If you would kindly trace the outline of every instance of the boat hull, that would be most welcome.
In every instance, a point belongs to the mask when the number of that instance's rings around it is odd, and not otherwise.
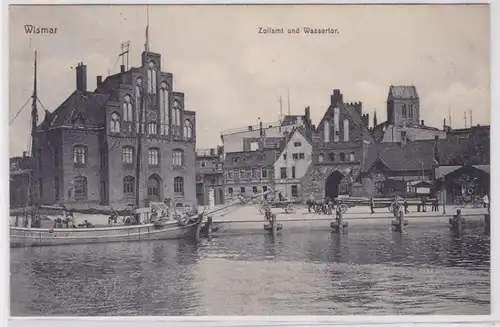
[[[10,227],[10,247],[33,247],[62,245],[81,244],[139,241],[156,240],[179,239],[194,237],[196,230],[196,224],[181,226],[174,221],[160,226],[156,226],[152,224],[96,228],[66,228],[56,229],[28,228]]]

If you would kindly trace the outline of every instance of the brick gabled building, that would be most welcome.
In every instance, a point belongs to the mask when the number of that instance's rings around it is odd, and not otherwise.
[[[196,127],[195,112],[184,109],[184,93],[174,92],[173,75],[161,70],[161,55],[144,51],[140,67],[133,67],[128,70],[122,65],[120,72],[103,80],[101,76],[97,76],[97,87],[93,92],[87,90],[87,77],[86,66],[81,62],[76,68],[76,89],[54,112],[46,112],[44,121],[38,126],[35,138],[36,150],[35,179],[38,202],[46,204],[63,203],[70,206],[111,206],[115,208],[127,207],[135,202],[135,193],[139,192],[140,206],[146,205],[151,201],[161,201],[168,198],[181,205],[196,205],[195,178],[195,157]],[[142,149],[140,179],[140,186],[137,191],[135,183],[137,140],[140,125],[142,125]],[[143,110],[142,123],[139,116],[143,95],[148,106]],[[148,86],[145,95],[143,83]]]
[[[312,163],[309,168],[301,183],[303,201],[312,195],[317,199],[327,197],[334,198],[340,195],[361,195],[361,184],[354,182],[358,177],[368,146],[373,142],[368,126],[369,116],[362,113],[362,103],[345,103],[339,90],[334,90],[331,96],[330,104],[319,124],[312,132],[312,140],[313,146]]]

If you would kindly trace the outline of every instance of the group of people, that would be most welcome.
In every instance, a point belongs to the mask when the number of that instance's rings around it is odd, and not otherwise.
[[[426,198],[428,197],[421,197],[420,202],[416,204],[417,208],[417,212],[427,212],[427,205],[430,205],[432,213],[439,211],[439,202],[437,198],[431,199]],[[409,205],[407,199],[403,198],[393,197],[391,199],[391,203],[399,203],[403,206],[405,214],[409,214],[410,213],[409,209]],[[375,202],[374,198],[370,198],[370,206],[371,214],[374,214]]]

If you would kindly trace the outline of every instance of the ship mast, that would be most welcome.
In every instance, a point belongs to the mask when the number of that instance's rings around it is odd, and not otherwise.
[[[136,162],[135,191],[136,189],[135,196],[136,194],[135,203],[136,207],[140,208],[140,185],[141,169],[142,147],[142,135],[144,126],[144,111],[147,107],[147,100],[148,92],[147,94],[148,76],[147,71],[148,67],[149,37],[149,12],[147,8],[147,19],[146,34],[145,51],[145,55],[143,61],[144,75],[143,79],[143,83],[141,93],[141,103],[139,115],[139,123],[135,126],[139,126],[137,134],[137,147]]]
[[[38,121],[37,106],[37,53],[35,50],[34,67],[34,81],[32,99],[31,122],[31,150],[32,162],[30,176],[31,180],[29,184],[29,206],[34,206],[36,201],[35,200],[34,176],[34,172],[36,164],[36,146],[35,142],[36,140],[35,135]]]

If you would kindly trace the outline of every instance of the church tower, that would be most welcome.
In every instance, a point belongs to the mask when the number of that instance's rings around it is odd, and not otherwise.
[[[415,86],[397,86],[391,85],[389,91],[387,101],[387,119],[389,124],[398,126],[413,125],[419,125],[420,119],[420,108],[419,97]]]

